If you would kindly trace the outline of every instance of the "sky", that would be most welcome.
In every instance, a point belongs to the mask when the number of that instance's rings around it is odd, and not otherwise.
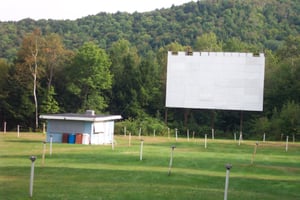
[[[180,5],[189,2],[193,0],[3,0],[0,5],[0,21],[18,21],[25,18],[30,18],[35,20],[44,19],[64,20],[67,19],[73,20],[84,17],[90,15],[94,15],[101,12],[116,13],[117,11],[133,13],[134,12],[141,12],[152,11],[156,9],[169,8],[173,5]]]

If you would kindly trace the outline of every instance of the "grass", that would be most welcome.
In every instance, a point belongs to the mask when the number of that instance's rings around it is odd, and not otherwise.
[[[233,166],[230,172],[228,199],[262,199],[267,200],[300,199],[300,143],[290,143],[287,153],[284,142],[268,142],[259,144],[252,165],[251,161],[256,141],[243,141],[241,145],[236,142],[228,140],[208,140],[207,149],[204,148],[204,139],[198,139],[188,141],[181,137],[176,142],[174,138],[148,136],[144,137],[143,160],[140,162],[140,141],[138,137],[132,137],[132,144],[128,147],[128,137],[122,136],[115,136],[116,144],[113,151],[111,146],[101,146],[70,144],[60,144],[54,143],[52,156],[49,155],[49,144],[46,145],[47,149],[44,165],[42,163],[43,142],[45,135],[37,133],[22,133],[18,139],[16,133],[0,133],[0,198],[5,200],[32,199],[53,199],[57,200],[80,199],[96,200],[117,199],[129,199],[133,200],[146,199],[196,199],[215,200],[224,198],[225,177],[226,173],[225,164],[230,162]],[[31,162],[28,158],[32,155],[36,155],[33,197],[29,198],[29,182]],[[171,149],[171,145],[175,145],[172,172],[168,177],[168,171]]]

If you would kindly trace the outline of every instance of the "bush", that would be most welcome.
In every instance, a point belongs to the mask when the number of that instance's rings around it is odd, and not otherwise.
[[[127,135],[130,131],[132,135],[139,135],[139,131],[141,130],[141,134],[144,135],[151,135],[154,133],[154,129],[156,135],[166,135],[168,127],[166,126],[164,122],[156,118],[148,117],[143,117],[145,118],[133,119],[127,119],[123,121],[119,122],[117,122],[115,128],[115,132],[119,134],[124,134],[124,127],[126,127],[126,129]]]

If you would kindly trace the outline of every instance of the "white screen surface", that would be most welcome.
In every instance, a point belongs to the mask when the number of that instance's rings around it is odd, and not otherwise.
[[[265,61],[264,54],[259,54],[259,56],[254,56],[250,53],[211,52],[193,52],[193,55],[186,55],[186,52],[177,52],[175,55],[168,51],[167,76],[166,107],[183,108],[208,109],[236,110],[259,111],[263,110],[264,71],[265,67]]]

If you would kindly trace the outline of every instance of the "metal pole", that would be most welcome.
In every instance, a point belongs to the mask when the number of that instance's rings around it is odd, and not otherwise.
[[[178,138],[177,128],[175,130],[176,142]]]
[[[229,183],[229,178],[230,170],[232,167],[232,165],[230,164],[226,164],[225,166],[226,170],[226,174],[225,187],[224,196],[224,200],[227,200],[228,189]]]
[[[7,123],[8,122],[4,121],[4,135],[6,132],[6,127]]]
[[[189,142],[189,129],[187,129],[187,139]]]
[[[33,191],[33,187],[34,173],[34,162],[36,159],[36,157],[35,156],[31,156],[30,159],[32,161],[31,166],[30,182],[30,190],[29,191],[30,197],[32,197]]]
[[[128,145],[131,146],[131,132],[129,132],[129,137],[128,138],[129,142]]]
[[[175,145],[171,146],[171,153],[169,167],[168,174],[170,177],[172,165],[173,159],[173,153],[175,146],[173,146]]]
[[[289,136],[286,136],[286,153],[288,150],[288,148]]]
[[[242,134],[243,130],[243,111],[241,111],[240,116],[240,140],[243,140]]]
[[[139,129],[139,139],[141,139],[141,126]]]
[[[193,141],[195,138],[195,131],[193,131]]]
[[[205,134],[205,150],[207,147],[207,134]]]
[[[20,137],[20,127],[21,126],[17,125],[17,136]]]
[[[214,140],[214,127],[215,115],[215,111],[213,110],[211,110],[211,126],[212,136],[212,140]]]
[[[52,147],[53,137],[51,133],[50,138],[50,156],[52,156]]]
[[[265,139],[266,135],[264,132],[263,137],[263,141],[265,144]]]
[[[293,134],[293,143],[295,143],[295,134]]]
[[[44,141],[43,144],[43,148],[42,161],[42,166],[44,166],[45,157],[46,147],[46,141]]]
[[[143,158],[142,159],[143,156],[143,144],[144,140],[142,138],[141,140],[140,153],[140,162]]]
[[[112,138],[112,142],[111,145],[113,151],[114,149],[114,138]]]

